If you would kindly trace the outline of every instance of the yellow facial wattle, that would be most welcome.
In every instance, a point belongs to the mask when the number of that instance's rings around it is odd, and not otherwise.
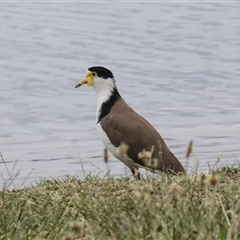
[[[92,87],[94,77],[93,73],[91,71],[87,70],[85,77],[75,86],[75,88],[79,87],[85,84],[87,84],[89,88],[91,85]]]

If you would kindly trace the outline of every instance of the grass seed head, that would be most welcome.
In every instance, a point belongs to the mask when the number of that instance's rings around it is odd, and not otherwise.
[[[212,173],[208,175],[206,179],[206,185],[214,186],[218,184],[220,180],[220,176],[219,175],[215,173]]]
[[[108,163],[109,156],[108,158],[108,152],[106,148],[104,148],[104,152],[103,157],[105,163]]]
[[[186,158],[189,158],[191,154],[193,151],[193,141],[191,140],[188,145],[187,147],[186,154]]]
[[[146,151],[144,148],[141,152],[138,153],[138,158],[139,158],[144,162],[145,166],[154,170],[158,169],[159,163],[158,159],[156,158],[152,158],[152,155],[154,150],[154,146],[152,146],[150,151]]]
[[[77,222],[74,222],[72,226],[72,229],[74,233],[78,233],[81,229],[82,225],[81,227],[81,223]]]
[[[145,164],[145,166],[150,168],[154,170],[157,170],[159,165],[159,163],[158,159],[154,158],[152,160],[152,158],[148,160]]]
[[[170,193],[175,197],[177,197],[179,195],[180,187],[177,183],[173,182],[170,186]]]
[[[129,148],[129,146],[123,142],[120,142],[122,143],[118,146],[117,150],[118,148],[119,153],[122,157],[126,157],[127,155],[127,151]]]

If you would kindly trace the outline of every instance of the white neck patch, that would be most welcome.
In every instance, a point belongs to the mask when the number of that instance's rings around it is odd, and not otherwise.
[[[95,90],[97,97],[97,120],[98,118],[99,112],[103,103],[107,101],[110,97],[111,96],[114,89],[115,88],[116,88],[115,84],[114,79],[110,78],[106,79],[101,78],[96,76],[93,81],[93,85],[92,85]]]

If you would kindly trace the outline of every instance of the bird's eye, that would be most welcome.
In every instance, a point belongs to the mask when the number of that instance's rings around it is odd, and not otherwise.
[[[94,72],[91,74],[94,76],[98,75]]]

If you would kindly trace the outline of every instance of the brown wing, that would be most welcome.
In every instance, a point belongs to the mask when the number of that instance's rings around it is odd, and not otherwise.
[[[101,120],[102,128],[107,134],[113,145],[117,147],[123,142],[129,146],[127,153],[130,158],[135,162],[143,166],[146,166],[142,159],[139,158],[139,153],[143,151],[144,148],[147,151],[151,151],[153,145],[154,146],[154,150],[152,154],[152,158],[158,159],[158,170],[162,170],[167,169],[172,170],[177,173],[178,172],[184,172],[184,169],[181,164],[168,148],[166,144],[162,138],[152,125],[147,122],[146,120],[136,113],[133,109],[128,106],[121,97],[116,103],[107,116],[106,116]]]

